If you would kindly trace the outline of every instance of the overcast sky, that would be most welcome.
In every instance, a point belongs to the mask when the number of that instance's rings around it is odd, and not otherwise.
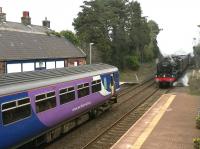
[[[158,37],[158,43],[162,53],[168,53],[166,54],[177,53],[187,53],[192,51],[192,47],[194,42],[192,38],[197,38],[197,42],[199,39],[199,34],[200,28],[196,27],[200,22],[200,0],[138,0],[141,4],[143,12],[143,16],[148,16],[147,20],[152,19],[158,23],[159,27],[163,29],[160,33]],[[66,30],[66,29],[74,31],[72,26],[73,18],[75,18],[80,10],[80,5],[82,5],[84,0],[0,0],[0,7],[3,7],[3,11],[7,14],[7,21],[19,22],[22,15],[22,11],[29,11],[32,23],[32,24],[41,25],[42,20],[46,17],[51,21],[51,28],[57,31]]]

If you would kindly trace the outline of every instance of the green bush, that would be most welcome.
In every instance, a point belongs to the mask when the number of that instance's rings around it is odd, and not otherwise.
[[[194,148],[195,149],[200,149],[200,138],[193,138]]]
[[[200,117],[199,114],[196,118],[196,128],[200,129]]]
[[[140,65],[138,58],[135,56],[128,56],[126,59],[126,61],[127,67],[133,70],[135,70],[139,69]]]

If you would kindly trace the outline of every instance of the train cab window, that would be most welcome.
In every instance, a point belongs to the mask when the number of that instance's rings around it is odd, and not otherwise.
[[[111,86],[115,85],[114,84],[113,76],[111,76]]]
[[[104,78],[103,84],[105,89],[107,90],[108,88],[107,82],[107,78]]]
[[[31,110],[30,99],[28,98],[24,98],[22,99],[21,99],[7,103],[2,104],[1,108],[2,110],[2,115],[3,125],[5,125],[16,122],[17,121],[24,119],[30,116],[31,116]]]
[[[64,104],[69,102],[73,100],[75,100],[75,92],[74,87],[68,87],[70,88],[65,88],[60,90],[60,95],[59,93],[60,99],[60,104]]]
[[[37,113],[45,111],[52,108],[56,107],[56,96],[54,90],[53,92],[49,92],[44,94],[37,95],[36,98],[36,102],[35,100],[36,104],[36,111]]]
[[[101,80],[94,80],[96,81],[92,81],[92,93],[93,93],[97,92],[101,90]]]
[[[89,95],[89,83],[86,83],[78,85],[78,98],[79,98]]]

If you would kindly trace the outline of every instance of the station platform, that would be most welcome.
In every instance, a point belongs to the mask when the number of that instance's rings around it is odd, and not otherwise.
[[[185,93],[172,93],[166,94],[161,96],[158,100],[139,120],[110,148],[113,149],[193,149],[193,138],[200,137],[200,130],[197,129],[195,125],[195,118],[200,107],[200,97],[196,96],[192,96]]]

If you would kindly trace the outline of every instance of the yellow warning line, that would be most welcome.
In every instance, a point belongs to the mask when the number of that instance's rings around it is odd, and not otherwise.
[[[172,102],[176,96],[177,95],[171,95],[167,101],[164,105],[164,106],[160,108],[159,112],[153,119],[150,123],[145,129],[143,133],[137,138],[136,142],[132,145],[131,149],[140,149],[143,144],[153,130],[159,121],[162,117],[169,106]]]

